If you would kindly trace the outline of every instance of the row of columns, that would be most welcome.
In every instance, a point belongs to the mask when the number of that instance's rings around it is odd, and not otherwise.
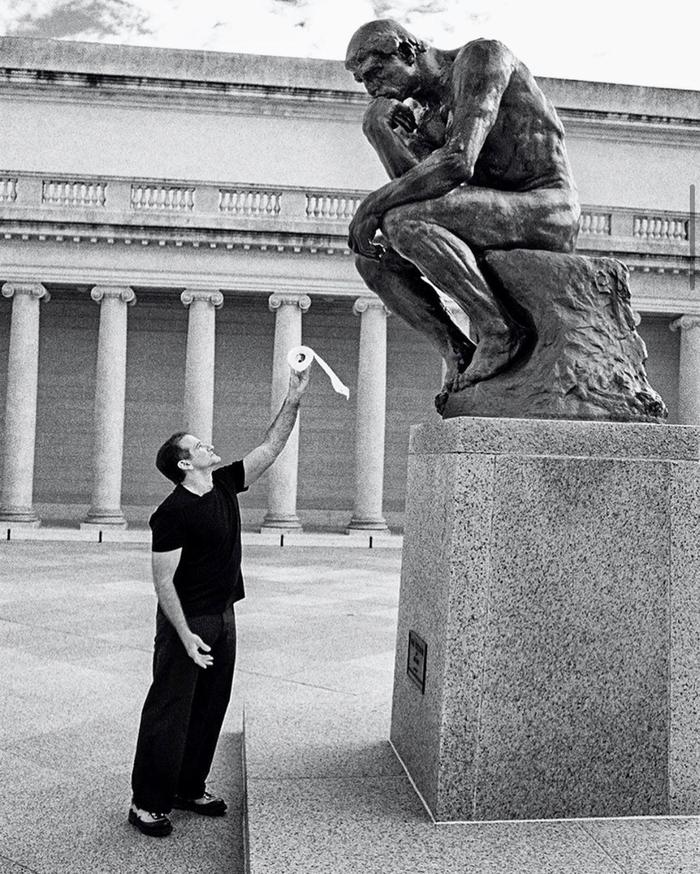
[[[12,299],[12,308],[6,402],[3,483],[0,498],[0,520],[12,524],[40,524],[33,506],[33,491],[38,372],[40,302],[50,298],[42,284],[5,283],[2,288],[3,297]],[[91,298],[100,305],[95,397],[93,479],[90,507],[82,526],[126,526],[121,500],[126,377],[127,311],[137,301],[132,288],[99,285],[91,290]],[[356,424],[356,497],[350,528],[360,530],[386,530],[382,510],[386,390],[386,309],[376,297],[360,297],[352,309],[361,319]],[[223,305],[223,295],[218,291],[185,290],[180,297],[188,312],[184,402],[184,427],[204,441],[212,441],[215,358],[215,311]],[[270,310],[276,314],[275,325],[271,403],[273,417],[281,406],[289,383],[288,351],[302,342],[302,315],[311,307],[311,299],[305,294],[272,294],[268,301]],[[273,528],[301,528],[296,510],[299,448],[299,425],[298,421],[286,447],[269,472],[268,510],[262,526]]]
[[[5,283],[1,295],[13,300],[7,378],[3,479],[0,501],[0,521],[22,524],[39,524],[33,505],[33,490],[37,400],[40,304],[51,299],[45,288],[39,283]],[[137,301],[132,288],[101,286],[93,288],[91,298],[100,305],[95,404],[95,427],[92,498],[84,525],[125,525],[121,501],[126,369],[127,309]],[[350,529],[377,530],[387,528],[382,512],[386,386],[386,309],[376,297],[360,297],[352,309],[361,319],[356,422],[356,495]],[[183,291],[180,301],[189,308],[184,402],[185,427],[207,442],[211,440],[214,395],[215,311],[224,304],[221,291]],[[276,313],[271,400],[272,414],[277,413],[287,389],[289,372],[286,360],[288,350],[302,342],[302,315],[311,307],[311,299],[305,294],[273,294],[269,299],[270,310]],[[286,447],[270,471],[268,510],[263,523],[265,527],[300,528],[296,507],[299,445],[297,424]],[[700,425],[700,316],[685,316],[673,321],[670,329],[680,331],[679,418],[681,424]]]

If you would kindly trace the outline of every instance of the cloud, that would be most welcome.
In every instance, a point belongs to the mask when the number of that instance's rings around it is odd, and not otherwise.
[[[189,48],[199,48],[258,53],[343,58],[348,39],[361,24],[378,17],[395,17],[430,42],[452,33],[454,20],[474,23],[489,7],[483,0],[473,0],[469,14],[463,13],[461,0],[269,0],[94,0],[11,0],[10,7],[0,14],[0,33],[61,38],[88,39]]]
[[[453,47],[480,35],[479,26],[491,17],[495,3],[482,0],[471,0],[467,3],[462,0],[424,0],[420,2],[413,0],[375,0],[374,5],[377,17],[389,17],[399,21],[417,36],[432,44],[444,48]],[[511,5],[511,0],[500,0],[499,7]]]
[[[349,37],[361,24],[378,17],[394,17],[422,39],[440,48],[455,48],[476,37],[495,37],[508,44],[536,75],[700,89],[700,67],[697,63],[697,34],[700,29],[698,4],[669,4],[660,11],[657,3],[639,2],[631,14],[629,4],[620,0],[589,0],[580,4],[562,4],[560,0],[393,0],[0,0],[0,33],[90,40],[195,49],[333,58],[343,58]]]
[[[148,15],[140,8],[140,4],[122,0],[15,0],[5,12],[0,14],[0,28],[9,35],[99,40],[108,37],[118,38],[126,32],[138,32],[145,36],[153,36],[153,32],[148,28]]]

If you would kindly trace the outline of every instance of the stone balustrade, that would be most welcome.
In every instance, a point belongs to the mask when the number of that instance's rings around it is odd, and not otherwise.
[[[199,225],[221,230],[281,231],[344,237],[349,223],[367,192],[310,189],[289,186],[221,185],[211,182],[190,184],[159,180],[127,180],[116,177],[44,177],[40,174],[0,172],[0,224],[7,226],[9,221],[50,222],[96,222],[95,213],[99,212],[99,222],[115,226],[121,224],[163,228],[190,225],[192,216],[197,217]],[[583,205],[580,223],[579,249],[593,251],[651,252],[659,255],[689,256],[689,243],[698,224],[698,218],[687,213],[656,211],[646,213],[634,208]]]
[[[597,235],[610,236],[612,216],[610,212],[599,212],[588,210],[583,210],[580,219],[580,235]]]
[[[41,203],[46,204],[71,207],[77,206],[82,207],[105,207],[106,201],[107,183],[102,181],[88,180],[83,181],[42,179],[41,196]]]
[[[131,184],[131,207],[136,210],[146,210],[192,212],[195,207],[195,191],[193,187],[183,186],[161,185],[157,183],[151,184]]]
[[[305,212],[307,217],[317,219],[327,219],[341,221],[350,221],[354,215],[364,195],[347,192],[306,192],[306,208]]]
[[[7,176],[0,178],[0,203],[12,203],[16,200],[17,194],[17,178],[15,177]]]
[[[688,244],[690,230],[690,215],[656,211],[652,214],[642,214],[636,210],[620,208],[600,212],[594,208],[583,206],[580,222],[580,234],[584,239],[591,236],[614,237],[630,237],[636,241],[654,241],[678,244]]]
[[[282,204],[282,192],[276,190],[247,187],[239,187],[235,188],[222,188],[219,192],[219,211],[230,215],[249,216],[277,216],[281,212]]]
[[[689,239],[689,217],[666,215],[634,215],[633,236],[649,240],[662,240],[685,241]]]

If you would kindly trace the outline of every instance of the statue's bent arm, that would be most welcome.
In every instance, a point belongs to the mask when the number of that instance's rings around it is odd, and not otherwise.
[[[502,96],[507,87],[514,68],[514,56],[503,44],[492,40],[480,40],[467,44],[456,56],[452,70],[451,104],[452,118],[447,131],[445,144],[402,175],[370,194],[363,205],[380,218],[390,209],[408,203],[440,197],[472,178],[476,161],[483,145],[497,118]]]
[[[455,60],[452,73],[453,87],[452,107],[453,113],[452,123],[447,132],[446,150],[458,153],[461,157],[467,176],[466,182],[472,178],[475,166],[485,142],[495,123],[500,110],[502,97],[508,86],[515,67],[515,58],[505,45],[495,40],[484,40],[480,39],[469,43],[460,51]]]

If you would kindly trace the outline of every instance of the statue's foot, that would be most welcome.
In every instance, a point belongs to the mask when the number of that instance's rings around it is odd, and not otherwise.
[[[487,335],[478,343],[476,350],[469,366],[465,371],[457,375],[452,384],[452,391],[459,391],[492,377],[504,370],[521,352],[526,341],[526,336],[520,329],[516,328],[509,332]]]
[[[444,383],[440,393],[446,395],[455,390],[455,385],[461,374],[465,372],[471,363],[477,347],[470,340],[466,339],[464,343],[458,347],[454,348],[453,354],[445,358],[446,368]]]
[[[443,388],[434,398],[434,402],[437,412],[442,415],[446,406],[450,396],[450,392]]]

